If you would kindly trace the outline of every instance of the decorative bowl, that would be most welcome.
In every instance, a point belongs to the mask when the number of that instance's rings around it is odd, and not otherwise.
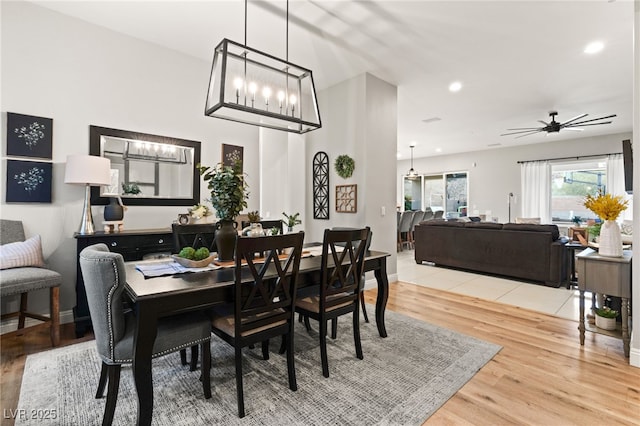
[[[217,256],[217,254],[211,254],[210,256],[204,259],[196,261],[197,260],[192,260],[175,255],[172,255],[172,257],[176,262],[185,267],[190,268],[200,268],[208,266]]]

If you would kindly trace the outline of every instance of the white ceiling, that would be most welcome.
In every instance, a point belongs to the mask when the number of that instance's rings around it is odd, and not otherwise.
[[[409,143],[416,142],[414,156],[419,157],[491,148],[492,143],[506,146],[632,131],[633,1],[389,1],[360,1],[290,0],[289,60],[313,70],[316,87],[322,89],[366,71],[398,86],[398,150],[402,158],[409,158]],[[56,11],[211,62],[214,46],[224,37],[243,43],[244,37],[244,1],[48,1],[32,1]],[[248,45],[281,57],[285,57],[285,1],[251,1],[248,6]],[[557,120],[562,122],[583,113],[590,114],[586,119],[617,113],[612,124],[586,127],[582,133],[564,132],[547,136],[542,133],[517,139],[512,136],[500,136],[507,128],[540,126],[538,120],[548,121],[549,110],[558,110]],[[584,46],[597,39],[606,45],[601,53],[594,55],[583,54]],[[459,93],[449,93],[448,86],[454,80],[462,81],[463,87]],[[428,123],[422,121],[435,117],[441,120]]]

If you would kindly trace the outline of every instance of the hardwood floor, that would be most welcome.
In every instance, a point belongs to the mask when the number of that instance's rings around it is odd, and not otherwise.
[[[577,322],[531,311],[513,306],[404,283],[392,283],[390,290],[388,309],[500,345],[504,348],[453,397],[424,424],[429,425],[493,425],[516,424],[545,425],[594,425],[599,424],[640,425],[640,369],[630,366],[623,353],[621,340],[588,332],[584,347],[580,347]],[[16,408],[26,355],[51,348],[47,326],[40,330],[18,337],[12,334],[1,336],[2,371],[0,399],[3,411]],[[92,338],[74,339],[72,324],[65,324],[61,333],[61,345],[72,344]],[[365,294],[368,303],[375,303],[376,290],[368,290]],[[2,425],[14,424],[3,415]]]

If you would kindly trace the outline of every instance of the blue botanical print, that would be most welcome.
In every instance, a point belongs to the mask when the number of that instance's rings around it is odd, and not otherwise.
[[[16,180],[18,185],[24,185],[23,190],[30,192],[37,189],[40,184],[44,183],[44,176],[45,170],[37,167],[30,168],[30,170],[14,175],[14,180]]]
[[[15,128],[14,132],[18,134],[17,138],[23,139],[25,144],[31,149],[36,146],[40,139],[44,139],[45,135],[43,130],[45,129],[45,125],[37,122],[33,122],[28,129],[24,126],[20,128]]]

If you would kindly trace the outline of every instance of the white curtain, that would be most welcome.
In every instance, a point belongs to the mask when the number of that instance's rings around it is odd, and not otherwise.
[[[549,161],[533,161],[521,163],[521,169],[522,217],[540,217],[540,223],[546,224],[551,223],[551,167]]]
[[[633,220],[632,197],[625,192],[625,181],[623,155],[621,154],[610,154],[607,159],[607,192],[615,196],[622,195],[624,200],[629,200],[628,207],[625,211],[623,211],[617,221],[628,220]]]

